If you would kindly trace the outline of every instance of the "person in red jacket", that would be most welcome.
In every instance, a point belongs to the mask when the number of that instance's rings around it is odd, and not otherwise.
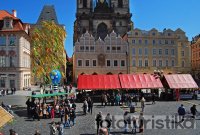
[[[51,112],[51,119],[54,120],[55,116],[55,111],[54,107],[52,107]]]

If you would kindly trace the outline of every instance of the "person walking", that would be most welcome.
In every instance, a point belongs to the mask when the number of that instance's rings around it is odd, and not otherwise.
[[[198,112],[196,108],[196,105],[193,105],[190,109],[191,112],[193,116],[191,117],[194,118],[195,118],[197,112]]]
[[[64,113],[64,109],[62,105],[60,108],[60,113],[61,123],[63,123]]]
[[[97,135],[98,135],[99,129],[101,125],[102,117],[102,112],[100,111],[97,115],[95,121],[96,119],[97,131]]]
[[[131,124],[131,118],[128,111],[125,111],[124,116],[124,132],[127,133],[128,129],[128,125]]]
[[[139,118],[139,133],[143,133],[144,131],[144,119],[143,112],[141,112]]]
[[[155,93],[153,93],[152,96],[152,104],[155,104]]]
[[[142,96],[141,103],[142,112],[144,112],[145,102],[145,98],[143,97]]]
[[[87,100],[85,99],[83,103],[83,110],[85,116],[87,114],[88,106]]]
[[[72,123],[72,127],[73,126],[75,125],[75,121],[76,115],[75,110],[72,110],[71,114],[70,112],[70,118],[69,125],[72,120],[73,125]]]
[[[93,102],[89,96],[88,98],[88,112],[92,114],[93,104]]]
[[[181,119],[181,123],[182,121],[183,123],[184,119],[186,112],[185,108],[183,104],[181,104],[181,105],[178,109],[178,113]]]
[[[137,130],[137,120],[135,116],[133,116],[132,119],[133,123],[133,127],[132,132],[134,134],[136,134]]]
[[[112,124],[112,121],[110,113],[108,113],[105,119],[105,121],[106,121],[108,125],[107,124],[108,134],[110,134],[110,128]]]
[[[67,127],[71,128],[69,120],[69,116],[70,112],[68,107],[65,107],[65,122],[64,127]]]

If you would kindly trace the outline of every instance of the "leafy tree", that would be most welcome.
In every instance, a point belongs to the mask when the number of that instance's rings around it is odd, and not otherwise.
[[[44,21],[41,25],[42,26],[36,27],[34,28],[31,34],[32,45],[31,46],[31,55],[32,75],[41,80],[46,84],[50,82],[50,75],[49,77],[50,72],[54,69],[60,69],[61,65],[65,64],[64,49],[64,40],[66,36],[66,33],[63,27],[57,25],[52,21],[53,22],[48,21]],[[60,71],[63,77],[64,77],[64,72]]]

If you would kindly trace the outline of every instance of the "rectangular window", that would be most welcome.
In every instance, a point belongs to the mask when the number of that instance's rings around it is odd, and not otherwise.
[[[156,49],[153,49],[153,55],[156,55]]]
[[[97,63],[97,61],[95,60],[93,60],[93,67],[96,67]]]
[[[6,46],[6,36],[0,36],[0,46]]]
[[[109,60],[108,59],[106,63],[107,67],[110,67],[111,65],[111,61]]]
[[[0,67],[6,67],[6,57],[4,56],[0,56]]]
[[[107,45],[107,51],[111,50],[110,49],[109,45],[108,47]]]
[[[117,67],[118,65],[118,60],[114,60],[114,66]]]
[[[185,67],[185,63],[186,62],[182,61],[182,67]]]
[[[162,67],[162,60],[159,60],[159,67]]]
[[[132,40],[132,44],[135,44],[137,42],[134,40]]]
[[[94,46],[91,46],[90,49],[90,51],[94,51]]]
[[[168,61],[167,59],[165,65],[166,63],[166,67],[168,67],[169,66]]]
[[[171,44],[174,45],[174,40],[171,40]]]
[[[142,67],[142,60],[139,60],[139,67]]]
[[[10,57],[10,67],[14,67],[14,58],[12,57]],[[28,67],[28,64],[27,65]]]
[[[184,57],[185,55],[184,51],[181,51],[181,56]]]
[[[168,44],[168,40],[165,40],[165,44]]]
[[[148,45],[148,40],[145,40],[145,45]]]
[[[121,47],[117,47],[117,50],[120,51],[121,49]]]
[[[173,55],[175,55],[175,50],[173,49],[171,49],[171,55],[175,56]]]
[[[174,67],[175,65],[175,61],[173,59],[171,62],[171,66]]]
[[[140,38],[139,43],[140,44],[142,44],[142,40]]]
[[[132,48],[132,55],[135,56],[136,52],[135,53],[135,48]]]
[[[89,60],[85,60],[85,66],[88,67],[90,66],[90,61]]]
[[[162,44],[162,40],[159,40],[159,44],[161,45]]]
[[[16,44],[16,36],[10,36],[9,39],[9,45],[11,46],[15,46]]]
[[[162,55],[162,49],[159,49],[159,55]]]
[[[136,65],[136,60],[133,60],[132,62],[132,66],[135,67]]]
[[[80,50],[83,51],[84,51],[84,46],[80,46]]]
[[[148,55],[148,48],[145,48],[145,55]]]
[[[155,45],[156,43],[155,39],[154,41],[153,39],[152,44]]]
[[[156,67],[157,65],[157,64],[156,60],[153,60],[153,67]]]
[[[112,47],[112,50],[116,50],[116,47]]]
[[[125,60],[121,60],[121,67],[125,67]]]
[[[1,77],[0,80],[0,87],[5,88],[5,79],[7,78]]]
[[[139,55],[142,55],[142,48],[139,48]]]
[[[148,60],[145,60],[145,67],[148,67]]]
[[[4,23],[6,23],[6,28],[9,28],[10,24],[10,21],[8,20]]]
[[[82,60],[78,60],[78,67],[81,67],[82,65]]]
[[[165,55],[168,55],[168,49],[165,49]]]
[[[86,51],[89,51],[89,46],[86,46]]]
[[[15,80],[10,80],[10,88],[15,88]]]

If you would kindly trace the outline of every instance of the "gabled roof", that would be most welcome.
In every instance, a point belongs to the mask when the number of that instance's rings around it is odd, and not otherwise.
[[[4,10],[0,10],[0,31],[5,32],[12,31],[10,32],[15,31],[25,31],[28,25],[29,27],[29,24],[25,23],[24,23],[18,18],[14,16],[8,12]],[[13,25],[12,23],[13,27],[12,29],[2,29],[3,27],[3,19],[7,17],[8,18],[12,18],[13,20]]]
[[[180,33],[185,33],[182,29],[178,28],[175,32]]]
[[[2,20],[7,17],[14,19],[19,19],[13,16],[13,15],[8,12],[4,10],[0,10],[0,20]]]

